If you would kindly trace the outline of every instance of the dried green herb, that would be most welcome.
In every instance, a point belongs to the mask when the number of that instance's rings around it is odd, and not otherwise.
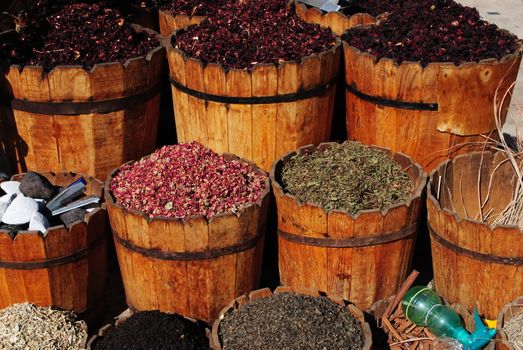
[[[345,210],[352,214],[364,209],[382,209],[407,199],[414,189],[414,184],[402,167],[384,152],[355,142],[346,142],[342,144],[334,144],[325,150],[295,155],[283,165],[282,179],[285,190],[294,195],[299,202],[311,202],[324,208],[328,211],[335,210]]]

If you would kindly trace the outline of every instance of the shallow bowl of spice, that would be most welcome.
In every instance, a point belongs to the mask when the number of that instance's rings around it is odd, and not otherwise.
[[[231,350],[250,349],[254,350],[271,349],[287,349],[291,350],[306,349],[334,349],[369,350],[372,346],[372,337],[368,323],[366,323],[362,312],[349,302],[310,290],[302,290],[281,286],[276,288],[274,292],[267,288],[256,290],[232,300],[221,312],[219,318],[214,322],[211,337],[211,348],[215,350]]]
[[[47,1],[27,3],[27,19],[16,35],[0,44],[0,55],[8,66],[6,76],[12,96],[11,105],[13,110],[16,135],[9,135],[26,146],[17,150],[19,171],[73,171],[91,175],[104,179],[113,168],[127,161],[140,157],[153,151],[155,146],[165,54],[157,33],[128,23],[122,13],[101,3],[68,3],[53,13],[46,7]]]
[[[325,143],[318,146],[305,146],[286,155],[274,163],[270,175],[277,206],[279,267],[281,282],[292,287],[319,290],[339,298],[350,300],[361,308],[368,308],[376,301],[392,294],[406,276],[412,258],[422,197],[427,177],[421,167],[404,154],[394,153],[389,150],[348,141],[344,143]]]
[[[177,135],[180,142],[195,140],[219,152],[229,152],[252,161],[265,171],[269,170],[273,161],[285,153],[302,145],[327,141],[330,135],[335,94],[341,51],[340,40],[328,29],[302,21],[294,12],[293,5],[281,0],[245,1],[232,4],[197,24],[175,32],[166,43],[173,97]],[[194,113],[200,116],[195,124]]]
[[[102,306],[101,299],[105,289],[106,275],[107,238],[109,237],[109,228],[107,214],[103,204],[98,203],[103,197],[104,186],[102,182],[91,177],[73,173],[41,173],[30,172],[13,176],[11,180],[0,184],[1,192],[5,194],[0,197],[0,275],[4,282],[0,287],[0,308],[14,303],[26,301],[42,306],[54,306],[81,314],[83,318],[91,322],[96,316]],[[49,204],[58,202],[57,198],[67,199],[62,195],[71,192],[68,203],[56,208],[64,213],[50,211]],[[65,207],[90,201],[89,209]]]
[[[211,322],[229,300],[251,289],[259,283],[263,245],[269,199],[270,186],[268,175],[251,163],[229,154],[220,155],[196,142],[162,147],[151,155],[116,169],[108,178],[109,189],[105,194],[108,211],[129,307],[139,311],[152,310],[171,312]]]
[[[406,1],[401,8],[376,25],[357,26],[349,29],[342,36],[344,48],[347,110],[346,117],[347,132],[350,139],[389,148],[409,155],[429,172],[450,157],[477,149],[484,143],[486,136],[497,138],[495,112],[503,122],[510,102],[510,92],[513,88],[521,61],[522,47],[516,36],[482,19],[476,9],[459,4],[453,0]]]
[[[169,314],[158,311],[149,311],[137,312],[127,309],[116,317],[114,324],[109,324],[101,328],[96,335],[91,337],[86,345],[89,350],[115,350],[124,349],[131,350],[135,349],[137,350],[146,348],[158,350],[168,350],[172,349],[187,350],[205,350],[209,349],[209,342],[208,335],[210,331],[203,322],[192,319],[175,314]]]

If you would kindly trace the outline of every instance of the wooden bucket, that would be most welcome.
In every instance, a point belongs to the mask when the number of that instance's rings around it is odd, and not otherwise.
[[[504,306],[500,312],[497,319],[497,333],[496,350],[514,350],[514,348],[508,341],[507,335],[503,329],[506,323],[513,317],[518,314],[523,313],[523,296],[521,296],[516,299],[510,303]]]
[[[156,217],[150,218],[145,213],[134,210],[128,210],[116,202],[110,190],[105,192],[107,206],[128,306],[136,311],[159,310],[165,312],[173,312],[194,318],[212,322],[228,301],[256,287],[260,281],[261,263],[269,200],[270,184],[267,176],[264,190],[257,203],[250,205],[236,213],[225,213],[217,215],[208,220],[202,216],[189,217],[184,220],[173,218]],[[107,183],[110,184],[118,169],[109,176]],[[224,155],[232,159],[239,159],[232,155]],[[266,174],[258,169],[259,174]]]
[[[482,143],[486,140],[481,134],[489,134],[496,130],[493,105],[496,89],[501,86],[497,96],[502,96],[516,79],[521,59],[521,49],[499,60],[491,59],[483,60],[478,63],[468,62],[457,66],[452,63],[430,63],[424,68],[417,62],[404,62],[399,65],[389,58],[379,59],[344,43],[346,75],[346,121],[349,138],[367,144],[374,144],[407,154],[423,166],[428,173],[442,161],[456,154],[471,150],[475,143]],[[505,101],[502,118],[504,120],[510,101],[510,95]]]
[[[138,158],[153,151],[155,147],[165,50],[159,47],[148,53],[146,57],[139,57],[127,60],[123,65],[118,62],[97,64],[89,71],[80,66],[58,66],[48,73],[40,66],[25,66],[11,65],[7,76],[14,98],[11,102],[17,131],[26,148],[25,154],[19,154],[19,166],[19,171],[73,171],[92,175],[98,178],[106,178],[110,170],[129,160]]]
[[[481,152],[475,152],[458,156],[452,161],[445,162],[431,173],[427,193],[428,220],[431,243],[435,288],[439,295],[451,303],[460,303],[471,309],[475,308],[488,319],[495,319],[503,306],[523,293],[523,275],[521,271],[523,264],[523,238],[522,231],[516,227],[502,226],[492,227],[474,218],[479,217],[480,197],[483,204],[483,213],[493,210],[492,215],[496,215],[504,209],[511,199],[516,177],[510,164],[503,153]]]
[[[105,208],[99,208],[87,214],[84,220],[75,222],[69,227],[61,225],[48,228],[46,236],[37,231],[20,231],[13,240],[7,230],[0,230],[0,308],[4,308],[12,304],[26,301],[41,306],[52,306],[80,313],[87,313],[100,305],[106,283],[108,222]],[[42,173],[53,185],[67,186],[81,175],[70,173]],[[103,197],[103,183],[91,177],[83,176],[87,182],[86,194]],[[24,173],[13,177],[17,181],[22,180]]]
[[[399,203],[382,211],[378,209],[361,211],[354,216],[344,211],[338,210],[327,212],[322,208],[312,203],[299,203],[294,196],[285,191],[281,179],[281,173],[285,162],[295,155],[327,149],[333,143],[325,143],[318,146],[306,146],[288,154],[274,164],[270,175],[277,206],[279,267],[281,283],[292,287],[319,290],[335,297],[350,300],[360,308],[364,309],[369,307],[376,301],[395,293],[405,278],[411,263],[422,195],[426,182],[426,173],[408,157],[399,153],[393,155],[393,159],[399,163],[415,184],[415,191],[405,202]],[[390,154],[390,150],[383,150]]]
[[[302,290],[284,286],[279,286],[274,291],[274,293],[268,288],[261,289],[252,291],[248,294],[243,295],[233,300],[225,307],[221,310],[220,315],[213,324],[210,342],[212,350],[221,350],[222,346],[219,334],[220,323],[228,312],[230,312],[245,304],[260,298],[268,297],[274,294],[289,293],[314,296],[319,298],[320,294],[316,291],[308,290]],[[364,339],[364,344],[362,350],[370,350],[372,347],[372,337],[369,325],[364,318],[363,312],[349,302],[339,299],[327,296],[330,300],[346,307],[347,310],[355,317],[359,320],[362,328]]]
[[[299,61],[286,61],[277,65],[265,64],[256,64],[252,70],[226,69],[221,65],[209,63],[205,67],[200,60],[188,57],[181,51],[172,47],[170,38],[167,48],[171,79],[177,134],[179,142],[195,140],[219,152],[230,152],[252,161],[267,172],[273,162],[287,152],[307,144],[324,142],[329,139],[339,63],[340,44],[318,55],[314,55],[303,58]]]
[[[373,24],[382,19],[386,15],[382,15],[375,17],[367,13],[358,13],[351,16],[348,16],[339,11],[335,12],[325,12],[315,7],[310,7],[302,3],[295,0],[294,2],[297,15],[304,21],[309,23],[318,24],[323,27],[327,27],[331,29],[335,35],[341,36],[347,29],[360,25],[364,25]]]
[[[133,310],[127,309],[115,318],[114,324],[108,324],[99,329],[97,333],[89,338],[86,346],[88,350],[95,348],[95,344],[102,338],[106,336],[116,327],[121,325],[134,314]],[[198,323],[197,320],[186,317],[184,318],[194,323]],[[209,339],[210,337],[210,330],[207,328],[205,328],[206,334]]]
[[[174,32],[194,24],[198,24],[206,18],[206,16],[196,16],[178,15],[174,15],[167,11],[159,10],[159,22],[160,34],[166,36],[170,36]]]

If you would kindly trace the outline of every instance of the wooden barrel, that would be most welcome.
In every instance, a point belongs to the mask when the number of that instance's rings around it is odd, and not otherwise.
[[[79,313],[87,313],[99,305],[105,289],[107,264],[107,240],[109,229],[105,208],[99,208],[87,214],[82,222],[78,221],[67,227],[61,225],[48,228],[46,236],[36,231],[20,231],[13,240],[7,230],[0,230],[0,308],[4,308],[12,304],[27,301],[40,306],[53,306]],[[42,173],[54,185],[66,186],[81,176],[73,173]],[[91,177],[83,176],[87,182],[86,194],[103,197],[103,183]],[[24,174],[14,175],[13,180],[20,181]]]
[[[397,153],[392,155],[393,159],[400,164],[414,182],[415,189],[408,199],[384,210],[377,209],[361,211],[354,216],[345,211],[337,210],[327,212],[322,208],[312,203],[299,203],[294,196],[285,191],[281,178],[281,174],[284,164],[295,155],[327,149],[332,144],[327,143],[317,146],[306,146],[288,154],[274,164],[270,175],[277,206],[279,267],[281,283],[296,288],[304,288],[322,291],[339,298],[350,300],[363,309],[370,307],[376,301],[395,293],[405,278],[411,263],[422,195],[426,182],[426,173],[407,156]],[[390,154],[390,150],[383,150]]]
[[[88,350],[95,348],[96,343],[102,338],[106,336],[113,330],[121,325],[134,314],[134,311],[130,309],[126,309],[126,310],[116,317],[113,323],[105,325],[98,330],[98,332],[89,338],[86,346]],[[199,321],[186,317],[184,318],[190,321],[199,324]],[[207,337],[210,337],[210,330],[206,327],[205,330]]]
[[[179,15],[175,15],[167,11],[159,10],[159,22],[160,34],[166,36],[171,35],[174,31],[179,30],[194,24],[198,24],[206,18],[206,16],[195,16]]]
[[[225,307],[221,310],[220,315],[213,324],[210,342],[212,350],[221,350],[222,348],[221,340],[219,336],[219,328],[221,322],[227,313],[236,309],[240,306],[260,298],[269,297],[274,294],[289,293],[319,297],[320,293],[319,292],[305,289],[298,289],[285,286],[279,286],[274,291],[274,293],[268,288],[261,289],[252,291],[248,294],[240,296],[233,300]],[[327,296],[330,300],[346,307],[347,311],[359,320],[363,332],[364,344],[361,350],[370,350],[372,347],[372,337],[369,325],[364,318],[363,312],[352,304],[344,300]]]
[[[7,75],[14,97],[11,102],[18,134],[25,146],[25,153],[19,154],[19,171],[73,171],[92,175],[98,178],[106,178],[110,170],[129,160],[138,158],[153,151],[156,145],[156,135],[165,53],[163,48],[159,47],[148,53],[146,57],[139,57],[127,60],[124,65],[118,62],[97,64],[89,71],[80,66],[58,66],[48,73],[40,66],[24,66],[12,65]]]
[[[294,2],[297,15],[306,22],[311,23],[318,24],[323,27],[327,27],[331,29],[335,35],[341,36],[347,29],[360,25],[366,25],[375,23],[384,17],[384,15],[374,17],[367,13],[358,13],[351,16],[348,16],[339,11],[333,12],[325,12],[315,7],[310,7],[302,3],[295,0]]]
[[[420,164],[428,172],[450,156],[472,150],[476,143],[482,143],[486,140],[481,134],[489,134],[496,130],[493,105],[496,89],[501,86],[497,96],[503,96],[511,83],[515,81],[521,61],[521,49],[499,60],[491,59],[483,60],[478,63],[467,62],[457,66],[452,63],[430,63],[423,68],[419,62],[403,62],[399,65],[391,59],[383,58],[379,60],[374,56],[360,51],[344,42],[346,77],[346,119],[349,138],[367,144],[374,144],[407,154]],[[502,117],[504,121],[510,101],[510,95],[505,102]]]
[[[513,346],[509,343],[507,335],[503,329],[507,322],[511,319],[516,315],[523,313],[523,296],[520,296],[513,301],[504,306],[500,312],[497,318],[497,334],[495,346],[496,350],[515,350]],[[489,350],[495,348],[493,347],[489,347]]]
[[[209,63],[205,67],[200,60],[188,57],[181,51],[172,47],[170,39],[167,48],[172,87],[178,142],[195,140],[219,152],[230,152],[252,161],[267,172],[273,162],[287,152],[307,144],[324,142],[329,139],[341,48],[339,43],[331,49],[320,54],[302,58],[299,62],[287,61],[277,65],[267,64],[257,64],[252,70],[226,69],[221,65]]]
[[[454,160],[443,163],[431,173],[427,193],[428,220],[431,243],[435,288],[439,295],[451,303],[460,303],[471,309],[475,308],[488,319],[495,319],[503,306],[523,293],[523,234],[517,227],[499,226],[493,227],[479,220],[480,216],[480,208],[482,204],[484,215],[490,212],[493,218],[504,209],[511,201],[517,178],[504,153],[480,152],[473,153],[457,156]]]
[[[223,213],[208,219],[202,216],[194,216],[183,219],[157,217],[149,218],[145,213],[134,210],[128,210],[116,202],[110,190],[105,192],[107,206],[128,306],[136,311],[157,310],[165,312],[173,312],[194,318],[212,322],[228,301],[256,287],[260,279],[261,261],[269,200],[270,184],[267,176],[264,190],[257,203],[249,205],[236,213]],[[108,185],[119,170],[115,170],[107,180]],[[232,155],[224,155],[230,159],[239,159]],[[266,174],[258,169],[259,174]]]

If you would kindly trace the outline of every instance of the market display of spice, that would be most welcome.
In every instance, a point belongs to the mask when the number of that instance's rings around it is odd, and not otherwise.
[[[414,188],[412,181],[400,165],[384,152],[358,143],[345,143],[343,144],[335,144],[322,151],[294,155],[283,167],[282,178],[285,189],[303,203],[308,202],[319,205],[329,211],[341,209],[355,215],[359,210],[371,209],[382,209],[403,201],[410,195]]]
[[[268,349],[287,349],[291,350],[306,349],[323,349],[327,348],[339,350],[344,349],[359,350],[363,348],[363,332],[359,321],[342,306],[331,301],[324,297],[317,297],[287,293],[282,293],[252,301],[225,315],[220,323],[219,334],[224,349],[232,350],[249,349],[257,350]]]
[[[152,217],[156,216],[182,218],[200,215],[210,218],[221,213],[238,211],[248,204],[256,203],[264,188],[265,178],[255,171],[249,164],[236,160],[230,160],[195,142],[170,146],[166,146],[158,150],[153,154],[136,162],[123,166],[111,182],[110,187],[118,203],[130,209],[142,211]]]
[[[13,64],[28,65],[42,65],[48,72],[58,65],[81,65],[90,69],[95,63],[112,62],[119,62],[124,63],[127,59],[144,55],[160,44],[157,38],[144,32],[136,32],[125,19],[122,13],[115,9],[107,8],[104,3],[97,3],[91,4],[78,2],[65,5],[61,10],[44,18],[49,9],[36,6],[28,12],[27,18],[21,19],[20,35],[0,47],[0,56]]]
[[[423,66],[431,62],[453,62],[457,64],[464,62],[477,62],[484,59],[494,58],[499,59],[508,54],[514,53],[518,48],[517,37],[505,31],[501,31],[496,25],[483,21],[476,9],[461,5],[452,0],[424,0],[420,1],[408,1],[389,18],[374,26],[351,28],[341,37],[352,46],[379,58],[386,57],[391,58],[400,63],[404,61],[421,62]]]
[[[94,342],[91,348],[94,350],[143,349],[168,350],[172,349],[187,350],[204,350],[208,349],[208,340],[202,327],[191,321],[175,314],[167,314],[156,311],[137,312],[120,325],[113,329],[105,336]]]
[[[0,259],[0,349],[52,350],[167,349],[192,350],[347,350],[425,350],[429,349],[523,350],[523,219],[523,134],[503,125],[510,115],[520,119],[518,79],[523,52],[523,40],[503,28],[503,20],[491,23],[476,9],[452,0],[4,0],[0,2]]]
[[[77,320],[77,316],[73,312],[57,310],[49,307],[39,307],[29,303],[23,303],[13,305],[0,311],[0,348],[5,349],[46,350],[69,349],[80,349],[85,348],[88,334],[85,323]]]
[[[318,54],[331,48],[335,45],[335,36],[327,29],[321,28],[317,25],[305,23],[298,18],[292,7],[286,6],[287,2],[282,0],[267,0],[258,5],[254,5],[255,0],[246,0],[230,6],[209,17],[198,25],[178,32],[173,38],[173,47],[181,50],[190,56],[201,60],[204,64],[211,63],[218,63],[227,68],[248,68],[255,64],[268,63],[276,64],[285,61],[290,61],[314,54]]]

